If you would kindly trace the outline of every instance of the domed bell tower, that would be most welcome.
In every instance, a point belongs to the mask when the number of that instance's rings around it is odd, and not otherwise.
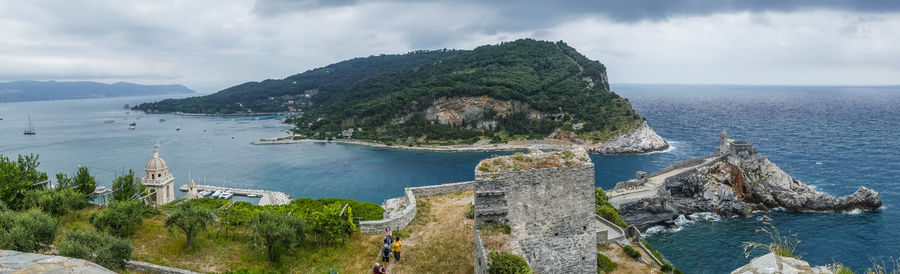
[[[143,185],[150,189],[155,190],[156,196],[154,201],[152,201],[154,206],[159,206],[174,201],[174,174],[169,173],[167,164],[165,160],[159,156],[158,149],[158,145],[155,145],[153,151],[153,156],[149,159],[145,168],[146,176],[141,181]]]

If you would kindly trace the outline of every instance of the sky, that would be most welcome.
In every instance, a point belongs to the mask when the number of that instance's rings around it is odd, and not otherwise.
[[[689,84],[830,85],[900,85],[900,1],[867,0],[863,1],[814,0],[800,1],[768,0],[749,1],[737,0],[618,0],[598,1],[494,0],[424,1],[402,0],[317,0],[67,1],[0,1],[0,81],[33,80],[128,82],[147,84],[183,84],[204,94],[249,81],[278,79],[343,60],[370,55],[403,53],[421,49],[471,49],[478,46],[525,38],[566,42],[588,57],[606,64],[610,83]]]

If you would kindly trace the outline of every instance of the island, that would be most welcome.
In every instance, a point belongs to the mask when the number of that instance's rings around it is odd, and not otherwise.
[[[521,39],[515,41],[478,47],[472,50],[417,51],[400,55],[382,55],[348,60],[278,80],[244,83],[207,96],[167,100],[141,104],[133,108],[150,113],[171,112],[216,114],[289,113],[285,121],[296,126],[287,136],[263,140],[257,143],[282,144],[297,140],[342,140],[350,143],[382,146],[391,148],[412,147],[440,151],[457,151],[514,150],[550,146],[581,147],[593,153],[612,154],[643,153],[668,149],[668,143],[652,130],[644,118],[634,111],[629,101],[610,90],[605,65],[589,59],[562,41],[556,42]]]

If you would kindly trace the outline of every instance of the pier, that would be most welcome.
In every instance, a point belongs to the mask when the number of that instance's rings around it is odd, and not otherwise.
[[[197,190],[208,190],[214,192],[218,190],[224,191],[227,190],[231,191],[235,195],[246,196],[255,195],[261,198],[257,204],[261,206],[268,205],[277,205],[288,204],[292,201],[292,197],[288,194],[281,192],[265,190],[231,188],[227,187],[206,185],[197,185]],[[184,192],[188,192],[188,185],[182,185],[179,189]]]

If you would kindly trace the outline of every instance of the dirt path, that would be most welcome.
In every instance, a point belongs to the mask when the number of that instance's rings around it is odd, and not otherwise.
[[[391,263],[389,267],[389,273],[472,273],[474,269],[474,231],[474,220],[465,218],[464,214],[471,204],[475,192],[469,191],[444,195],[423,198],[417,201],[419,206],[417,216],[406,230],[410,233],[407,239],[401,238],[403,249],[400,263]]]

